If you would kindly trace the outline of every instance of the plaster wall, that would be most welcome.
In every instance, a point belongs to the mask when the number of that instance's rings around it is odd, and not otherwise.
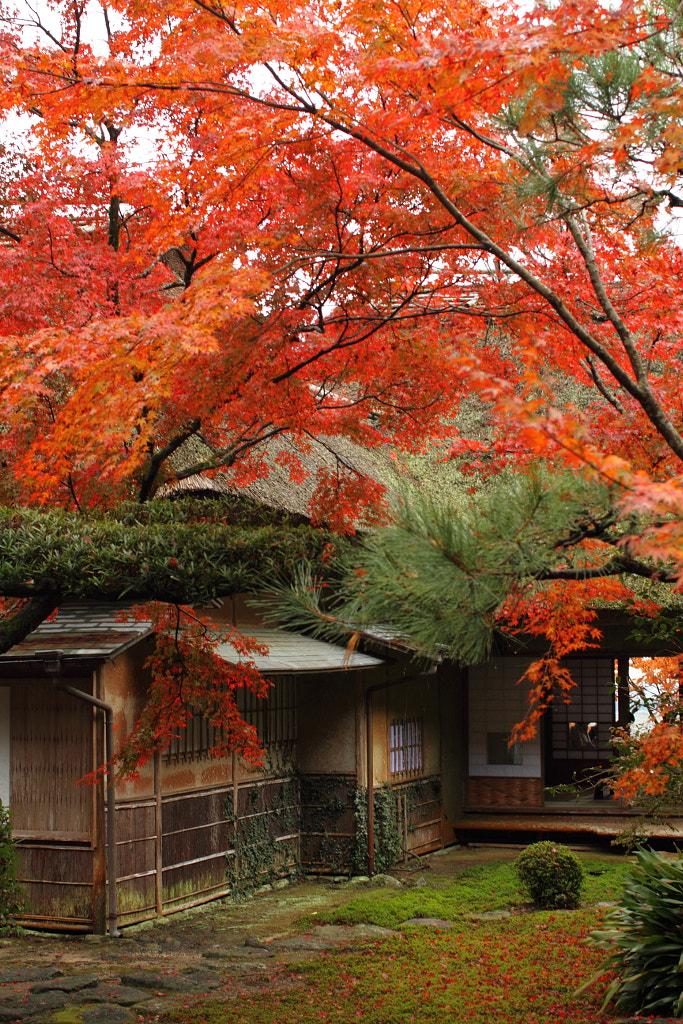
[[[350,671],[331,675],[319,674],[299,677],[298,687],[299,699],[298,719],[299,731],[299,770],[303,773],[313,773],[352,774],[356,772],[356,696],[359,673]]]
[[[469,776],[505,778],[540,778],[542,773],[541,745],[540,734],[521,745],[521,764],[489,764],[488,734],[506,734],[523,719],[527,709],[525,685],[516,685],[529,664],[528,659],[511,657],[493,659],[469,670]]]
[[[101,699],[110,704],[113,709],[115,754],[119,752],[133,729],[143,708],[147,693],[146,675],[143,663],[152,649],[153,640],[147,639],[107,663],[103,664],[99,670],[99,692]],[[116,782],[117,797],[147,797],[154,793],[153,768],[151,759],[139,771],[137,779]]]
[[[374,786],[380,785],[391,778],[389,755],[390,726],[394,720],[421,719],[423,731],[423,767],[420,776],[438,775],[441,770],[441,754],[438,685],[436,674],[410,676],[386,689],[374,693],[373,701]]]

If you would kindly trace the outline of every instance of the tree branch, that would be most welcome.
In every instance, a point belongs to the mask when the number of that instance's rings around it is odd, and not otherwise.
[[[630,557],[617,555],[601,566],[571,568],[539,571],[534,578],[540,581],[567,580],[580,581],[603,578],[617,575],[628,574],[659,582],[672,583],[678,579],[678,575],[655,568]]]
[[[150,497],[151,491],[159,471],[165,460],[176,451],[192,436],[200,429],[201,421],[197,417],[180,433],[150,458],[149,465],[140,485],[138,499],[140,503],[144,503]]]
[[[59,602],[59,595],[56,591],[46,595],[32,598],[19,605],[17,610],[10,613],[7,617],[0,620],[0,654],[4,653],[12,647],[23,640],[28,634],[39,626],[55,609]]]

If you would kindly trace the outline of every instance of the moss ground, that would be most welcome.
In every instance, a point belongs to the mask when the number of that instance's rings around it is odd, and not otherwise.
[[[342,907],[321,912],[316,915],[317,922],[347,924],[370,923],[389,928],[398,927],[402,922],[414,917],[431,917],[453,921],[473,913],[519,908],[524,905],[513,864],[509,862],[490,862],[468,868],[454,879],[429,881],[426,886],[397,890],[373,890],[364,892]],[[585,882],[582,894],[582,906],[593,906],[598,903],[615,901],[619,893],[630,863],[626,858],[604,857],[579,854],[585,874]]]
[[[470,866],[456,876],[435,872],[427,885],[401,890],[366,890],[335,909],[318,912],[312,920],[351,924],[365,922],[396,928],[409,917],[437,917],[454,923],[440,931],[406,926],[395,936],[346,952],[327,953],[311,963],[290,967],[290,987],[267,994],[246,995],[236,1003],[207,1003],[166,1017],[178,1024],[346,1024],[357,1020],[367,1024],[598,1024],[614,1020],[613,1015],[600,1013],[601,981],[579,1000],[572,993],[598,971],[603,954],[582,944],[586,933],[597,926],[604,911],[597,904],[617,900],[629,863],[624,857],[581,856],[587,879],[580,911],[536,912],[523,904],[510,858]],[[488,921],[471,915],[496,910],[509,910],[511,915]]]

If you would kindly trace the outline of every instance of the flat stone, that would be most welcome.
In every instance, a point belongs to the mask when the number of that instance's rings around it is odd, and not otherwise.
[[[426,927],[431,927],[435,929],[448,929],[454,927],[454,922],[448,920],[429,917],[415,917],[402,922],[402,926],[406,925],[410,925]]]
[[[269,948],[269,944],[268,944],[254,936],[247,936],[244,941],[244,946],[250,948],[263,950]]]
[[[11,1022],[35,1016],[43,1012],[55,1009],[64,1005],[68,1000],[68,996],[62,992],[46,992],[48,993],[32,994],[25,999],[12,999],[0,1003],[0,1024],[7,1024]]]
[[[132,1012],[137,1015],[138,1022],[144,1013],[145,1020],[149,1022],[162,1015],[166,1015],[169,1011],[170,1000],[168,995],[156,994],[142,1006],[132,1008]]]
[[[242,977],[252,977],[260,974],[271,972],[273,968],[271,964],[266,961],[258,960],[252,961],[235,961],[229,962],[226,966],[226,972],[232,975],[238,975]]]
[[[329,948],[333,943],[322,938],[315,938],[311,935],[298,935],[274,941],[273,945],[277,947],[277,951],[317,951]]]
[[[83,1007],[81,1011],[81,1021],[85,1024],[131,1024],[137,1020],[136,1015],[129,1010],[122,1006],[118,1005],[99,1004],[98,1005]]]
[[[93,987],[101,980],[98,975],[85,973],[66,977],[56,978],[51,981],[37,983],[31,987],[31,992],[37,993],[50,991],[75,992],[88,988]]]
[[[204,990],[215,988],[221,984],[222,978],[220,974],[207,970],[193,969],[182,974],[183,978],[192,983],[195,988],[200,988]]]
[[[403,886],[401,881],[390,875],[381,873],[373,876],[370,880],[370,885],[373,887],[379,887],[402,888]]]
[[[27,1023],[34,1024],[55,1024],[55,1014],[59,1012],[59,1008],[55,1010],[40,1011],[29,1018],[27,1018]]]
[[[31,967],[23,967],[11,968],[0,970],[0,984],[7,984],[27,982],[38,982],[57,977],[61,977],[63,972],[54,966],[35,966]]]
[[[20,1020],[25,1016],[30,1015],[30,1011],[26,1011],[24,1004],[11,1003],[8,1001],[0,1004],[0,1020],[1,1024],[9,1024],[9,1022]]]
[[[226,960],[261,960],[271,958],[275,955],[271,948],[251,947],[240,946],[242,947],[227,947],[221,950],[207,951],[203,953],[203,957],[207,959]]]
[[[274,940],[273,945],[279,951],[318,951],[328,949],[338,945],[352,943],[359,940],[370,938],[384,938],[393,936],[399,933],[392,930],[369,924],[361,924],[353,926],[333,925],[323,925],[304,935],[292,936],[281,939]]]
[[[467,915],[469,920],[480,921],[496,920],[511,917],[513,912],[505,910],[499,910],[497,911],[491,911]],[[558,911],[554,911],[556,914]]]
[[[120,978],[121,984],[136,989],[150,989],[154,991],[161,991],[181,993],[188,993],[200,989],[204,991],[209,988],[217,987],[221,980],[213,973],[205,971],[192,971],[185,974],[166,974],[162,972],[140,970],[123,974]]]
[[[83,990],[79,997],[79,1002],[112,1003],[124,1006],[130,1006],[148,1000],[151,992],[113,982],[111,983],[101,983],[96,987]]]
[[[317,927],[313,934],[319,936],[323,939],[337,943],[352,942],[359,939],[392,937],[399,933],[394,930],[371,924],[343,925],[335,925],[325,924]]]

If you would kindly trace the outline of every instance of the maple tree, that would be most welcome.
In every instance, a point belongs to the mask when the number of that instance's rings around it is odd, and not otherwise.
[[[628,574],[679,585],[683,440],[679,384],[681,255],[668,218],[683,201],[675,189],[681,167],[680,12],[673,4],[625,2],[612,8],[578,0],[523,11],[485,7],[473,0],[373,4],[365,0],[226,5],[202,0],[115,1],[98,10],[77,0],[54,1],[46,13],[5,17],[1,105],[32,118],[32,142],[25,152],[6,152],[0,233],[3,496],[8,505],[74,506],[82,512],[150,498],[162,483],[201,472],[228,473],[237,486],[265,472],[259,445],[286,432],[302,451],[287,458],[293,482],[302,477],[310,436],[343,434],[367,446],[418,448],[446,441],[460,467],[485,476],[542,462],[570,469],[575,483],[546,481],[555,519],[544,521],[546,499],[527,505],[538,483],[526,472],[528,542],[541,548],[509,567],[516,534],[507,535],[509,579],[481,608],[486,629],[523,626],[548,637],[552,648],[532,679],[539,706],[563,654],[584,645],[594,627],[591,600],[629,596]],[[313,512],[322,522],[376,516],[378,489],[343,469],[322,476]],[[4,593],[43,601],[46,595],[22,590],[0,580]],[[590,490],[587,507],[565,499],[572,487]],[[189,439],[200,440],[199,457],[177,461]],[[465,582],[483,575],[476,559],[462,571]],[[467,544],[481,547],[482,535],[471,528]],[[466,429],[474,406],[478,417],[475,433]]]

